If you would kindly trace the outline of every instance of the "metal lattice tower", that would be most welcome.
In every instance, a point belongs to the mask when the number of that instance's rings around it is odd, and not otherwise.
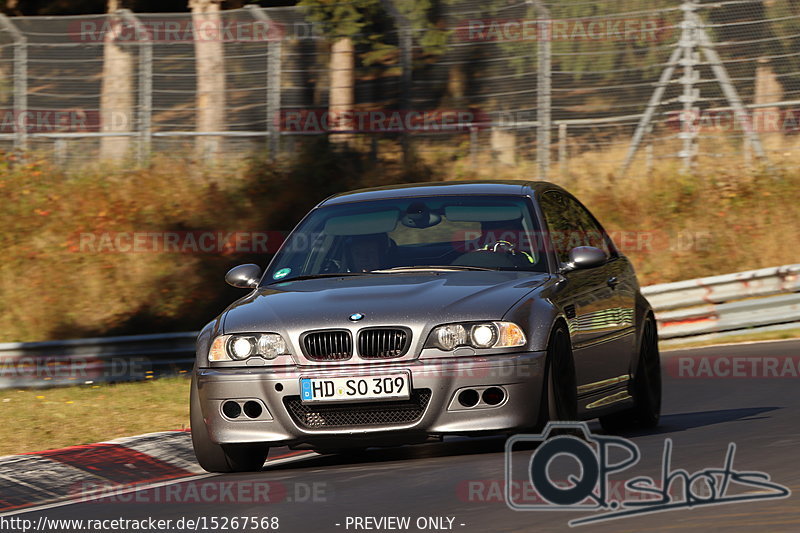
[[[682,159],[684,171],[691,171],[697,152],[697,132],[693,122],[700,110],[696,104],[700,101],[700,90],[694,86],[700,81],[700,72],[696,69],[701,63],[700,54],[702,53],[734,114],[746,137],[747,142],[759,158],[764,158],[765,154],[759,138],[752,126],[750,116],[744,106],[720,57],[714,48],[713,43],[707,33],[703,22],[696,12],[698,5],[696,0],[690,0],[681,5],[684,17],[680,25],[681,29],[680,39],[670,56],[644,112],[637,126],[621,170],[621,175],[626,173],[644,138],[652,129],[653,119],[659,107],[665,103],[663,99],[667,86],[675,81],[679,82],[683,88],[682,94],[676,99],[684,106],[680,115],[680,131],[679,136],[682,140],[682,148],[678,155]],[[683,66],[683,76],[676,80],[672,80],[678,66]]]

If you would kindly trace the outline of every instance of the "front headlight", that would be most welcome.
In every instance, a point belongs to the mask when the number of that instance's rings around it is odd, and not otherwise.
[[[286,355],[290,353],[286,344],[281,335],[273,333],[242,335],[223,335],[215,338],[209,351],[208,358],[209,362],[220,361],[241,361],[253,356],[259,356],[269,360],[275,359],[280,355]]]
[[[495,321],[497,322],[450,324],[442,325],[433,329],[425,345],[426,348],[436,348],[446,351],[451,351],[460,346],[468,346],[480,349],[516,347],[524,346],[526,342],[526,336],[520,327],[516,323]]]

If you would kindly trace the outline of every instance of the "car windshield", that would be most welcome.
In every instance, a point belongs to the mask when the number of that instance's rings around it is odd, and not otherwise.
[[[264,279],[268,283],[299,278],[372,273],[396,273],[411,270],[471,270],[546,271],[546,266],[533,241],[525,236],[538,234],[528,198],[512,196],[436,196],[432,197],[401,198],[323,206],[311,212],[292,234],[272,261]]]

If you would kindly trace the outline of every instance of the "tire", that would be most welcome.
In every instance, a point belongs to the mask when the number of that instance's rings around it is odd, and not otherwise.
[[[623,411],[600,417],[600,422],[604,430],[611,432],[629,429],[651,429],[657,427],[660,419],[662,389],[660,359],[658,347],[657,332],[653,318],[648,316],[644,325],[636,371],[629,389],[629,393],[633,398],[634,402],[633,406]]]
[[[223,473],[260,471],[266,459],[269,449],[268,445],[258,444],[249,444],[221,445],[211,441],[207,432],[200,405],[199,395],[194,376],[191,383],[190,402],[190,418],[193,449],[198,462],[203,469],[209,472]]]
[[[541,395],[539,415],[535,430],[540,433],[544,428],[547,422],[556,421],[577,421],[577,389],[574,362],[569,335],[566,327],[562,324],[558,324],[551,334],[548,342],[544,385]]]

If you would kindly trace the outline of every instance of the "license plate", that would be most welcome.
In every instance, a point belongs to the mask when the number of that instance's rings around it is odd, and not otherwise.
[[[351,402],[377,400],[410,399],[410,379],[408,373],[401,373],[370,376],[350,377],[316,378],[300,378],[301,399],[302,403],[347,401]]]

